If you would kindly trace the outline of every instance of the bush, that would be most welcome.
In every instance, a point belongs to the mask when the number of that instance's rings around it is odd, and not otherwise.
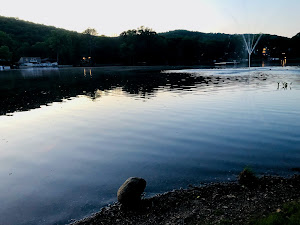
[[[272,213],[265,218],[261,218],[254,221],[249,224],[254,225],[299,225],[300,223],[300,202],[292,202],[284,205],[282,210],[278,212],[274,213]]]
[[[257,184],[258,180],[258,179],[255,174],[252,170],[251,168],[247,167],[239,174],[238,180],[239,184],[249,187],[252,187]]]

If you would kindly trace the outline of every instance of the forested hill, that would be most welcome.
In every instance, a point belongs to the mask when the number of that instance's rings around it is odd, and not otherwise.
[[[17,18],[11,18],[0,16],[0,59],[5,59],[5,60],[14,62],[18,61],[20,57],[25,56],[38,56],[44,58],[57,58],[57,47],[54,42],[59,40],[54,40],[56,35],[57,36],[72,38],[76,36],[79,39],[82,35],[75,32],[62,29],[53,26],[49,26],[43,25],[21,20]]]
[[[80,33],[20,20],[16,18],[9,18],[0,16],[0,64],[15,64],[22,56],[47,58],[58,60],[59,64],[83,65],[104,64],[145,65],[156,65],[160,64],[177,65],[187,65],[208,63],[214,60],[218,61],[227,60],[240,60],[247,57],[244,44],[241,35],[233,35],[218,33],[206,33],[183,30],[178,30],[162,33],[158,33],[148,28],[142,27],[132,30],[125,31],[117,37],[111,37],[99,36],[94,29],[87,29],[84,33]],[[265,34],[262,38],[257,47],[254,57],[258,58],[262,57],[262,49],[268,47],[268,55],[275,57],[280,57],[283,52],[294,58],[300,57],[300,33],[291,39],[289,38]]]
[[[173,30],[175,31],[170,31],[162,33],[159,34],[167,38],[182,38],[199,39],[203,40],[220,39],[225,39],[232,35],[221,33],[205,33],[196,31],[180,30]]]
[[[15,40],[20,42],[25,41],[31,45],[36,43],[37,42],[41,42],[46,40],[49,35],[50,37],[51,31],[56,30],[58,31],[71,32],[69,31],[57,28],[53,26],[48,26],[25,21],[17,19],[18,18],[11,18],[0,16],[0,31],[5,32],[5,33],[10,35],[11,38]]]

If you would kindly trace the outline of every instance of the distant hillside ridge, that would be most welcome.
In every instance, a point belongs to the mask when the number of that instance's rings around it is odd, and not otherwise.
[[[0,16],[0,31],[4,32],[8,34],[14,39],[19,41],[23,41],[25,40],[30,44],[35,44],[36,42],[40,42],[45,41],[47,37],[51,34],[51,31],[56,30],[56,31],[73,32],[74,31],[70,31],[52,26],[42,25],[44,24],[39,24],[27,21],[21,20],[17,18],[8,17]]]
[[[60,64],[65,64],[81,66],[87,65],[91,66],[96,65],[198,65],[222,61],[241,61],[247,58],[245,46],[241,35],[237,34],[211,33],[205,33],[197,31],[179,30],[157,33],[151,29],[146,27],[140,27],[136,29],[122,32],[118,37],[114,37],[98,36],[96,32],[92,29],[82,33],[21,20],[17,18],[12,18],[0,16],[0,63],[9,65],[17,63],[21,57],[34,57],[47,58],[55,60]],[[283,37],[275,35],[264,34],[257,46],[252,58],[254,60],[271,57],[277,58],[281,58],[283,53],[289,58],[300,58],[300,32],[292,38]],[[266,53],[263,56],[263,48]]]

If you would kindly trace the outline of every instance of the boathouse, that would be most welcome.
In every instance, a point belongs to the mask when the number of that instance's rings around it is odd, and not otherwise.
[[[19,61],[19,64],[24,64],[28,63],[37,64],[41,63],[41,58],[39,57],[21,57]]]

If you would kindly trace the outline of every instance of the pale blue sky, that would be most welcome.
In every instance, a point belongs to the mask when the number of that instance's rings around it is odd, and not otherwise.
[[[179,1],[175,0],[112,0],[108,1],[98,0],[53,0],[49,1],[31,0],[0,0],[1,4],[0,11],[0,15],[14,17],[18,17],[30,21],[77,31],[81,32],[88,27],[92,27],[96,29],[98,33],[110,36],[118,35],[123,31],[130,29],[134,29],[142,25],[149,27],[158,32],[162,32],[177,29],[184,29],[196,31],[207,32],[238,33],[257,33],[261,32],[291,37],[300,32],[300,0],[289,0],[283,1],[273,0],[183,0]]]

